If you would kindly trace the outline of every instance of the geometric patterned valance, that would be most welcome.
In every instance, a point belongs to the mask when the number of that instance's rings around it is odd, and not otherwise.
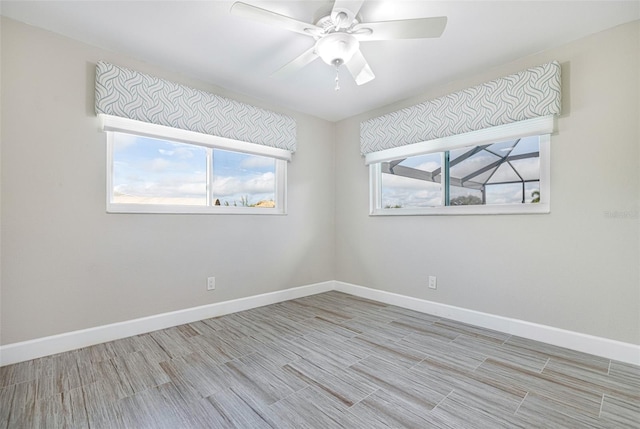
[[[442,138],[534,118],[559,114],[561,107],[561,68],[557,60],[549,63],[535,67],[473,87],[372,119],[361,123],[361,154],[366,154],[395,147]]]
[[[96,70],[96,112],[161,125],[283,149],[294,153],[296,149],[296,123],[294,119],[287,116],[154,77],[111,64],[99,61]]]

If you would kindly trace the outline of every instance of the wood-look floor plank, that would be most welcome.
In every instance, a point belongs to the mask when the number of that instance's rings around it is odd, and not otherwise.
[[[35,423],[36,401],[36,394],[37,384],[36,380],[13,384],[13,394],[11,400],[10,409],[8,415],[8,422],[7,427],[12,428],[26,428],[33,427]]]
[[[598,428],[607,427],[595,416],[591,413],[584,413],[572,407],[567,407],[557,401],[530,391],[527,395],[516,414],[527,427],[543,428]]]
[[[89,385],[85,385],[81,388],[83,394],[87,416],[88,424],[90,428],[107,428],[114,427],[118,420],[116,403],[119,399],[108,382],[98,381]]]
[[[446,396],[454,391],[473,398],[478,401],[485,402],[487,407],[492,407],[498,404],[503,411],[514,413],[522,402],[527,392],[521,389],[496,384],[489,378],[478,377],[474,371],[460,369],[453,365],[449,365],[427,358],[409,370],[409,374],[422,380],[432,389]]]
[[[291,338],[263,337],[258,340],[259,344],[256,346],[255,351],[278,366],[282,366],[288,363],[308,355],[310,351],[307,346],[310,342],[302,337]]]
[[[499,428],[507,428],[512,429],[529,427],[528,425],[520,423],[518,419],[512,412],[504,409],[498,401],[490,403],[485,399],[470,395],[454,390],[435,407],[432,411],[432,416],[436,416],[454,426],[460,428],[484,428],[488,429]]]
[[[195,427],[196,416],[192,416],[186,411],[190,409],[171,382],[149,389],[132,396],[121,399],[117,404],[119,421],[115,424],[121,427],[132,428],[167,429]]]
[[[475,369],[486,360],[487,355],[479,351],[473,350],[456,343],[443,341],[436,337],[426,336],[421,333],[409,335],[402,339],[399,344],[407,347],[412,348],[425,354],[434,360],[438,360],[444,363],[455,365],[465,369]]]
[[[42,375],[38,368],[38,363],[42,360],[32,360],[5,366],[0,368],[0,388],[9,386],[34,380]]]
[[[153,332],[149,334],[153,340],[155,340],[159,347],[171,358],[179,357],[190,354],[193,351],[190,346],[188,339],[193,336],[185,337],[182,332],[178,327],[175,327]]]
[[[297,377],[279,367],[270,364],[258,355],[250,355],[230,362],[225,365],[231,377],[231,383],[233,387],[241,386],[243,391],[249,392],[256,401],[263,404],[270,405],[304,387],[307,385]]]
[[[236,389],[231,388],[210,396],[207,399],[220,416],[219,420],[212,423],[211,427],[232,428],[242,429],[246,428],[265,429],[275,428],[265,418],[263,413],[259,411],[259,407],[255,405],[244,396]]]
[[[409,368],[423,360],[427,354],[408,346],[404,343],[391,341],[386,339],[377,337],[368,334],[364,334],[345,341],[345,346],[361,350],[360,355],[361,359],[370,356],[377,357],[392,362],[397,365]],[[361,351],[366,349],[366,353]]]
[[[591,355],[585,353],[536,341],[514,336],[512,336],[504,343],[518,346],[522,349],[526,349],[534,353],[542,353],[546,355],[552,360],[554,360],[580,366],[604,373],[608,372],[610,364],[610,360],[602,357]]]
[[[493,341],[488,341],[483,338],[476,336],[470,336],[465,334],[461,334],[452,341],[466,349],[471,353],[479,353],[498,361],[509,363],[532,371],[541,372],[549,360],[549,358],[541,354],[534,354],[527,350],[523,350],[512,345],[507,345]]]
[[[101,362],[112,358],[117,357],[117,355],[112,342],[102,343],[90,346],[77,350],[78,358],[80,360],[95,363]]]
[[[308,309],[314,313],[315,317],[318,317],[329,320],[345,321],[353,318],[353,316],[349,314],[341,308],[337,308],[330,306],[332,305],[321,301],[316,301],[312,302],[303,298],[300,303]]]
[[[638,403],[640,403],[640,388],[634,384],[632,380],[628,378],[612,377],[611,375],[583,367],[570,364],[565,361],[550,361],[542,372],[545,376],[563,383],[573,386],[577,389],[591,390],[600,393]]]
[[[623,383],[630,389],[640,392],[640,366],[628,364],[616,361],[612,361],[610,365],[609,372],[608,374],[611,380],[619,383]]]
[[[124,356],[113,359],[114,369],[118,374],[118,378],[124,380],[134,393],[140,392],[156,386],[168,383],[170,379],[160,366],[147,360],[144,354],[140,352],[135,352]]]
[[[400,428],[426,428],[437,427],[437,423],[439,419],[434,419],[432,415],[414,404],[401,399],[396,395],[390,393],[383,389],[380,389],[375,392],[353,406],[349,411],[366,423],[367,428],[377,429]]]
[[[287,386],[291,392],[294,392],[302,389],[307,386],[305,383],[301,382],[299,378],[291,375],[284,370],[282,365],[275,364],[269,359],[258,353],[256,353],[244,357],[237,360],[237,363],[243,366],[248,370],[260,375],[260,377],[268,377],[267,380],[272,379]],[[235,362],[232,362],[226,365],[228,366]]]
[[[404,367],[397,366],[392,363],[376,357],[370,357],[350,367],[351,370],[368,380],[374,385],[396,396],[401,400],[409,403],[412,407],[421,409],[424,414],[430,411],[446,396],[443,393],[433,389],[427,381],[408,373]]]
[[[232,377],[227,368],[223,365],[218,365],[216,361],[209,359],[208,355],[193,353],[192,354],[161,363],[160,366],[170,379],[174,386],[187,401],[196,402],[228,387],[231,383]]]
[[[378,336],[391,341],[398,340],[412,333],[413,330],[404,326],[398,325],[394,322],[388,323],[382,323],[370,318],[357,317],[341,323],[341,325],[349,329],[358,333],[358,335],[369,334]]]
[[[501,362],[488,359],[474,372],[492,379],[499,383],[509,384],[529,392],[528,398],[533,394],[548,398],[552,402],[557,403],[559,407],[581,414],[594,417],[598,416],[602,400],[602,394],[590,387],[586,387],[531,371]]]
[[[511,337],[508,334],[460,322],[447,319],[441,319],[433,323],[436,326],[444,327],[448,329],[465,335],[475,337],[487,341],[501,344]]]
[[[277,315],[288,319],[292,321],[298,322],[304,324],[305,320],[315,317],[313,312],[306,310],[303,306],[297,305],[292,305],[292,301],[287,301],[275,304],[269,307],[269,312],[273,315]]]
[[[640,402],[634,400],[633,402],[622,399],[611,397],[605,394],[600,415],[600,421],[604,426],[614,428],[621,428],[636,429],[640,427]]]
[[[368,380],[349,370],[340,368],[336,366],[320,365],[316,362],[312,362],[303,358],[283,366],[284,369],[309,385],[315,387],[321,391],[343,403],[347,406],[351,406],[376,390],[376,386]]]
[[[368,356],[368,351],[363,347],[356,343],[351,343],[344,339],[320,333],[316,333],[305,336],[298,342],[306,345],[307,351],[303,356],[307,359],[312,361],[319,356],[323,358],[323,361],[335,362],[337,364],[346,367]]]
[[[390,323],[390,325],[397,326],[402,328],[408,330],[409,334],[405,336],[417,337],[430,337],[438,340],[450,342],[459,336],[460,332],[441,326],[437,326],[432,323],[425,323],[418,321],[413,321],[403,318]]]
[[[361,333],[339,323],[345,320],[336,320],[315,316],[315,317],[306,321],[306,325],[315,332],[320,332],[329,335],[339,336],[346,339],[351,338]]]
[[[407,319],[409,321],[413,323],[419,322],[424,323],[431,324],[441,319],[439,316],[435,316],[430,314],[422,313],[412,310],[394,306],[389,305],[379,309],[377,313],[391,317],[397,320]]]
[[[310,386],[278,402],[272,406],[273,413],[277,418],[275,427],[285,429],[321,429],[342,428],[367,428],[371,426],[357,416],[351,413],[345,403],[332,396],[326,396],[324,391],[314,386]]]

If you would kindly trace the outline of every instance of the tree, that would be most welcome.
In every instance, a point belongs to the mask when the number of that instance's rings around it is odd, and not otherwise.
[[[535,190],[531,192],[532,199],[531,203],[539,203],[540,201],[540,192],[539,190]]]

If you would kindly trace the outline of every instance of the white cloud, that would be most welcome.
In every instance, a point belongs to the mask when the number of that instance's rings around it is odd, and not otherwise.
[[[436,162],[430,161],[428,162],[422,163],[415,167],[417,169],[425,171],[432,172],[441,167],[440,162]]]
[[[115,133],[115,137],[113,141],[113,148],[114,152],[120,151],[125,149],[130,146],[137,143],[139,138],[138,136],[128,134],[120,133]]]
[[[264,157],[260,156],[251,156],[241,161],[241,168],[250,169],[257,169],[270,167],[274,167],[275,163],[273,158]]]
[[[163,158],[156,158],[148,162],[146,166],[149,171],[155,172],[159,172],[166,171],[174,164],[170,161]]]
[[[203,174],[185,174],[180,175],[165,176],[153,179],[146,176],[142,178],[138,176],[129,176],[124,183],[120,183],[114,186],[114,193],[121,194],[146,197],[170,197],[174,198],[195,197],[206,197],[206,183]]]
[[[215,177],[213,184],[213,193],[215,196],[226,197],[237,195],[264,193],[273,193],[275,188],[275,173],[268,172],[260,175],[247,178],[237,176]]]

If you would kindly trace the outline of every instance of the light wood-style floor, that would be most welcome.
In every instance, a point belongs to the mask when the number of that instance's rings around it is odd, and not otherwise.
[[[0,368],[0,428],[252,428],[536,428],[640,428],[640,367],[629,365],[334,292],[317,295],[107,343]]]

